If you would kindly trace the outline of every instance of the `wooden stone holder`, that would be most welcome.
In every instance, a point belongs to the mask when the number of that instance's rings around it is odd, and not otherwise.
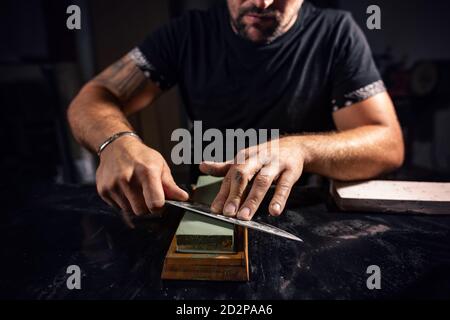
[[[181,253],[176,252],[176,238],[174,235],[169,249],[166,255],[162,272],[162,279],[169,280],[195,280],[218,281],[249,281],[248,244],[248,232],[247,228],[236,226],[236,253],[230,254],[203,254]]]

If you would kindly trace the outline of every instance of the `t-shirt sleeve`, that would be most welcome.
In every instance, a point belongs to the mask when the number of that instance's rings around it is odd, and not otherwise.
[[[370,47],[362,31],[349,13],[346,13],[338,25],[335,47],[335,56],[333,65],[332,88],[332,100],[333,112],[342,108],[365,100],[379,93],[386,91],[386,89],[379,72],[375,64]]]
[[[178,82],[180,75],[180,70],[182,51],[187,31],[186,16],[171,20],[168,24],[157,29],[145,38],[145,40],[133,49],[129,54],[139,68],[144,72],[145,76],[151,80],[163,90],[169,89]]]

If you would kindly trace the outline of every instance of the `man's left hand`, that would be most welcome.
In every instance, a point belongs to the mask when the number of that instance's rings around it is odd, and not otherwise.
[[[203,173],[215,176],[224,176],[220,191],[211,205],[211,210],[215,213],[222,213],[227,216],[234,217],[244,220],[251,220],[273,183],[277,183],[275,192],[269,206],[270,215],[279,216],[283,211],[287,200],[293,186],[298,180],[302,174],[305,160],[305,155],[299,137],[291,136],[272,141],[240,151],[233,161],[219,163],[207,162],[201,163],[200,169]],[[247,196],[246,190],[248,185],[253,179],[253,184]]]

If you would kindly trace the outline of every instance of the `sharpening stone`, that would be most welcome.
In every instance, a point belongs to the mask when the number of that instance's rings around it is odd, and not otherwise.
[[[204,216],[186,211],[184,216],[176,232],[177,248],[177,252],[184,253],[235,253],[235,226],[231,224]],[[194,201],[209,205],[211,204],[220,189],[222,178],[218,178],[206,176],[200,176],[194,194]]]
[[[218,220],[210,218],[189,212],[186,212],[176,232],[177,244],[177,251],[185,253],[234,253],[234,225]]]

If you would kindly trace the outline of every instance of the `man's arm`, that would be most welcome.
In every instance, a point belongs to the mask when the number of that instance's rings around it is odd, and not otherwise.
[[[305,151],[305,171],[316,173],[333,179],[347,181],[370,179],[383,173],[391,171],[401,166],[404,159],[404,148],[402,132],[391,99],[387,93],[381,93],[364,101],[342,109],[333,114],[334,121],[338,131],[332,134],[299,136],[299,142]]]
[[[275,143],[269,141],[268,146],[259,146],[258,150],[251,148],[245,150],[246,160],[244,164],[224,163],[202,163],[200,169],[206,173],[225,177],[219,193],[212,204],[211,209],[215,212],[237,217],[244,220],[251,220],[273,182],[277,184],[274,196],[268,209],[272,215],[280,215],[284,208],[288,197],[294,183],[301,177],[303,170],[339,180],[355,180],[368,179],[401,166],[403,162],[404,152],[403,140],[400,126],[397,119],[391,99],[387,93],[381,93],[373,97],[335,112],[333,116],[338,131],[333,133],[289,136],[280,139]],[[253,186],[245,198],[245,190],[250,180],[253,180]],[[268,162],[266,154],[260,155],[267,150],[271,150]]]
[[[125,116],[138,111],[150,104],[162,93],[159,87],[149,80],[137,66],[131,57],[127,55],[104,71],[98,76],[86,84],[71,104],[68,111],[68,119],[74,135],[78,141],[92,151],[96,151],[100,144],[113,135],[119,132],[134,130]],[[157,151],[146,146],[138,139],[128,136],[124,136],[111,143],[101,154],[99,167],[96,176],[98,191],[103,200],[112,206],[119,208],[124,212],[127,219],[129,214],[141,215],[162,207],[166,198],[181,200],[187,200],[188,196],[186,192],[179,188],[174,181],[167,163]]]
[[[136,65],[129,55],[127,55],[109,67],[92,80],[85,85],[77,96],[72,102],[68,111],[68,118],[74,135],[78,142],[79,142],[92,151],[97,151],[97,147],[109,137],[118,132],[133,130],[126,117],[142,109],[153,102],[161,94],[161,90],[151,81],[146,78],[143,73]]]

